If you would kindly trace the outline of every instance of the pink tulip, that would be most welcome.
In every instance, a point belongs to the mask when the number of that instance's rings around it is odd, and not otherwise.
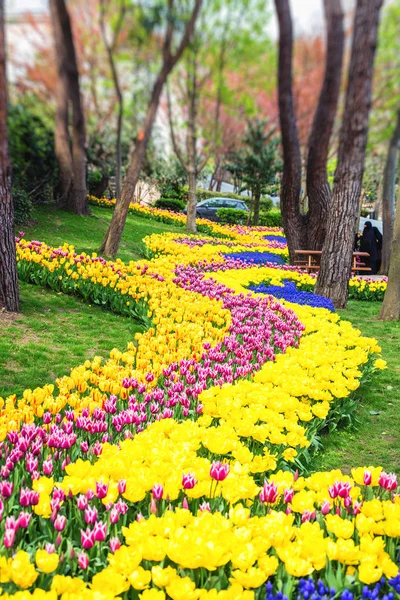
[[[316,511],[309,511],[307,510],[303,512],[302,517],[302,522],[312,521],[315,520],[316,516]]]
[[[96,494],[97,498],[102,499],[106,497],[108,492],[108,484],[105,484],[101,482],[96,482]]]
[[[396,474],[392,473],[387,474],[389,473],[382,472],[380,475],[379,480],[379,485],[385,489],[389,491],[394,491],[397,487],[397,478]]]
[[[371,485],[372,481],[372,475],[371,471],[367,470],[364,471],[363,481],[364,485],[368,486]]]
[[[330,502],[327,500],[326,500],[322,503],[321,508],[321,513],[324,515],[328,514],[330,512],[331,508]]]
[[[45,476],[51,475],[51,474],[53,470],[53,464],[51,458],[48,458],[50,459],[44,461],[43,464],[43,472]]]
[[[95,524],[98,518],[98,511],[96,507],[91,507],[89,506],[85,509],[84,514],[84,518],[86,523],[89,524]]]
[[[87,497],[81,494],[81,495],[78,496],[76,500],[78,509],[81,510],[81,511],[86,509],[88,505],[88,501]]]
[[[197,482],[197,480],[193,474],[191,473],[186,473],[188,474],[183,474],[182,479],[182,485],[184,489],[193,489]]]
[[[57,516],[54,522],[54,528],[58,531],[60,532],[63,531],[66,525],[67,521],[66,517],[62,515],[57,515]]]
[[[259,497],[261,502],[269,504],[273,504],[277,501],[278,495],[278,487],[274,482],[269,483],[265,480],[263,488],[260,493]]]
[[[118,483],[118,488],[119,494],[121,494],[125,493],[126,489],[126,480],[124,479],[120,479]]]
[[[46,543],[45,545],[45,549],[48,554],[51,554],[55,552],[55,545],[50,543]]]
[[[284,502],[286,503],[290,503],[292,500],[294,496],[294,490],[289,488],[284,490]]]
[[[17,522],[17,527],[26,528],[28,527],[31,519],[32,515],[31,513],[24,512],[22,511],[19,516]]]
[[[94,538],[93,531],[91,531],[88,527],[85,532],[85,530],[81,530],[81,543],[83,548],[85,549],[89,549],[93,547],[94,543]]]
[[[121,547],[121,543],[118,537],[112,537],[110,540],[110,544],[109,542],[111,552],[113,553]]]
[[[5,530],[3,542],[5,547],[10,549],[13,545],[15,540],[15,536],[16,530],[14,529],[8,529],[6,528]]]
[[[225,480],[229,473],[230,468],[229,464],[220,462],[221,461],[213,461],[213,462],[210,469],[210,476],[217,481],[221,481]]]
[[[204,502],[199,506],[199,510],[202,512],[206,511],[211,512],[210,504],[208,502]]]
[[[94,526],[93,533],[94,540],[97,541],[101,542],[105,540],[106,539],[107,529],[107,524],[105,523],[100,522],[96,522]]]
[[[182,508],[188,510],[189,508],[189,506],[188,501],[186,497],[185,496],[182,502]]]
[[[119,513],[118,511],[115,507],[111,509],[110,514],[110,523],[115,524],[118,522],[119,518]]]
[[[155,500],[159,500],[163,498],[164,490],[163,486],[160,484],[155,484],[152,489],[152,493],[153,497]]]
[[[3,481],[1,482],[0,483],[0,493],[3,497],[5,499],[9,498],[12,494],[13,493],[14,485],[12,482],[8,481]]]
[[[80,552],[78,555],[78,564],[80,568],[80,569],[85,570],[88,568],[89,564],[89,559],[88,555],[84,552]]]
[[[156,502],[152,496],[150,506],[150,512],[153,514],[157,514],[157,506]]]

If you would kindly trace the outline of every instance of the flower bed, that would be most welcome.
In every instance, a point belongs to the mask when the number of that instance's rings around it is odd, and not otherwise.
[[[144,242],[154,258],[137,263],[109,262],[94,255],[76,254],[70,245],[56,250],[38,242],[18,241],[19,277],[64,293],[72,293],[125,315],[142,319],[149,330],[136,338],[125,351],[114,349],[104,364],[97,358],[73,369],[70,375],[36,390],[26,390],[21,398],[0,399],[0,534],[4,542],[0,555],[0,584],[4,598],[95,599],[132,598],[186,600],[233,600],[340,597],[344,599],[398,597],[400,585],[396,561],[400,538],[400,505],[396,477],[377,466],[354,469],[351,476],[335,471],[303,476],[320,429],[355,409],[354,392],[373,370],[386,367],[376,341],[366,337],[328,309],[275,300],[273,296],[248,290],[249,285],[273,284],[276,295],[289,279],[291,286],[312,285],[312,277],[286,265],[250,266],[243,260],[222,257],[234,247],[218,243],[193,244],[187,237],[151,236]],[[232,235],[238,252],[249,252],[248,230],[237,227]],[[282,248],[273,240],[261,240],[268,232],[259,228],[262,251],[281,256]]]

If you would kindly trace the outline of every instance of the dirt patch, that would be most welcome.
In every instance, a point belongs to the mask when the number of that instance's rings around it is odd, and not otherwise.
[[[0,327],[5,327],[10,325],[13,324],[20,315],[19,313],[9,312],[3,311],[5,310],[0,310]]]
[[[41,340],[40,339],[35,333],[25,333],[22,337],[19,343],[22,345],[29,344],[27,343],[33,342],[37,343]]]
[[[18,363],[11,359],[9,359],[4,365],[4,369],[13,372],[19,372],[20,370],[20,366]]]

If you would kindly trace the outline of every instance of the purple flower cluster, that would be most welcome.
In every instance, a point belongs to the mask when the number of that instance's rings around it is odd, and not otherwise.
[[[275,241],[281,244],[285,244],[286,246],[287,241],[285,237],[277,235],[267,235],[262,237],[264,238],[262,239],[269,241]]]
[[[239,259],[245,262],[264,265],[268,263],[283,265],[284,261],[282,257],[278,255],[272,253],[264,252],[247,252],[239,252],[225,253],[224,256],[229,259]]]
[[[309,292],[298,291],[294,282],[283,280],[284,287],[278,286],[268,285],[264,283],[249,286],[248,288],[257,293],[269,294],[277,298],[287,300],[287,301],[301,305],[307,305],[312,307],[325,308],[333,312],[334,308],[333,302],[329,299]]]
[[[361,593],[361,597],[359,592],[354,593],[347,589],[343,590],[341,594],[337,596],[337,591],[333,588],[329,588],[321,579],[314,581],[311,577],[307,578],[302,578],[298,581],[297,588],[292,594],[292,600],[329,600],[335,597],[341,600],[353,600],[356,598],[361,598],[367,600],[394,600],[400,592],[400,574],[390,580],[383,577],[375,585],[363,586]],[[267,582],[265,600],[288,600],[288,597],[280,591],[274,593],[272,582]]]

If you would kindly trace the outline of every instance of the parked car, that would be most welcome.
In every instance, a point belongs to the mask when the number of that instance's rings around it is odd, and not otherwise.
[[[202,201],[197,204],[196,211],[196,216],[214,221],[218,221],[217,211],[222,208],[238,210],[249,212],[249,209],[244,201],[234,199],[219,197],[217,198],[210,198],[206,200]],[[187,207],[183,211],[185,215],[187,212]]]

